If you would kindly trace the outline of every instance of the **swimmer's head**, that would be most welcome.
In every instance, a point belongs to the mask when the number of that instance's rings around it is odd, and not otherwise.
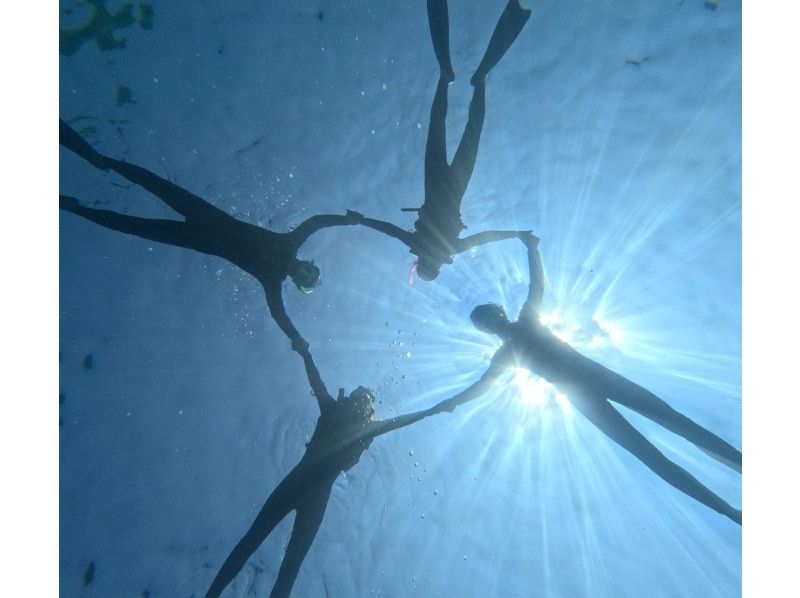
[[[416,273],[420,279],[427,281],[434,280],[438,275],[442,264],[425,257],[420,257],[416,264]]]
[[[320,283],[320,269],[311,261],[301,260],[297,260],[290,274],[291,279],[298,289],[305,293],[309,293]]]
[[[359,386],[351,392],[345,401],[353,417],[357,419],[368,420],[373,420],[374,411],[374,402],[375,398],[372,391],[362,386]]]
[[[484,332],[499,335],[506,329],[509,324],[509,320],[505,311],[500,305],[494,304],[484,304],[477,307],[471,312],[470,317],[475,327]]]

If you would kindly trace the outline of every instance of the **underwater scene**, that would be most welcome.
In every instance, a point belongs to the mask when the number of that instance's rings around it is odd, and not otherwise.
[[[505,0],[246,0],[182,2],[60,1],[59,236],[59,585],[61,597],[369,597],[735,597],[741,595],[741,3],[724,0],[509,1]]]

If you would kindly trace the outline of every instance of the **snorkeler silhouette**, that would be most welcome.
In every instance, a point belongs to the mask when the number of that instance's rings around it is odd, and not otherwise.
[[[403,211],[415,211],[419,213],[412,233],[391,223],[358,215],[362,224],[391,236],[408,246],[411,253],[417,255],[416,272],[424,280],[432,280],[436,278],[442,265],[452,263],[453,256],[478,245],[518,236],[516,231],[485,231],[462,239],[458,237],[465,227],[461,220],[460,205],[474,167],[485,113],[485,78],[513,43],[530,16],[530,9],[523,9],[517,0],[509,1],[496,26],[481,62],[471,79],[474,90],[467,123],[451,165],[447,163],[446,134],[447,90],[454,77],[449,50],[449,26],[447,0],[428,0],[427,7],[430,30],[435,53],[441,70],[431,111],[425,155],[425,198],[421,208],[403,208]]]
[[[340,387],[336,401],[328,392],[307,348],[303,346],[296,349],[303,358],[310,386],[319,406],[320,415],[303,457],[272,492],[251,526],[226,559],[205,596],[218,597],[271,532],[292,510],[296,512],[290,539],[270,597],[288,596],[304,559],[322,522],[326,507],[335,481],[339,475],[355,466],[375,437],[414,423],[428,416],[441,412],[447,403],[443,401],[429,409],[384,420],[374,420],[373,393],[360,385],[346,397]]]
[[[143,218],[82,206],[76,198],[60,195],[60,208],[110,229],[158,242],[191,249],[224,258],[255,277],[262,284],[271,316],[293,344],[305,343],[287,315],[282,298],[282,282],[288,275],[300,291],[309,292],[320,282],[320,269],[311,261],[297,259],[297,251],[310,235],[324,227],[357,224],[355,213],[350,212],[346,215],[318,215],[308,218],[288,233],[279,233],[237,219],[190,192],[142,167],[104,156],[98,152],[64,121],[60,119],[60,144],[101,170],[113,171],[150,192],[184,217],[184,221]]]
[[[509,321],[503,308],[495,304],[480,305],[471,312],[471,320],[478,329],[499,336],[504,342],[493,357],[489,368],[477,382],[447,402],[447,410],[475,398],[487,390],[506,368],[518,366],[527,368],[559,389],[582,414],[612,440],[627,450],[668,483],[707,506],[741,525],[741,511],[733,508],[682,468],[672,462],[626,420],[609,401],[613,401],[633,410],[687,440],[708,454],[741,473],[741,451],[675,410],[651,392],[579,353],[551,333],[539,320],[539,310],[543,292],[544,278],[537,238],[529,233],[521,233],[520,237],[527,246],[530,272],[529,293],[516,322]]]

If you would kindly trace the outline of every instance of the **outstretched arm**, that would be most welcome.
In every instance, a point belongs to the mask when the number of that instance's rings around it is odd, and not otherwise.
[[[438,412],[432,408],[398,416],[382,421],[376,424],[371,436],[376,437],[386,433],[412,424]]]
[[[504,370],[506,366],[506,354],[501,348],[493,358],[488,369],[479,380],[458,394],[435,405],[429,409],[423,410],[389,419],[379,423],[374,434],[376,436],[410,425],[426,417],[446,411],[451,412],[458,406],[480,396],[488,390]]]
[[[276,278],[264,284],[264,290],[268,307],[271,315],[273,319],[290,340],[294,349],[297,345],[307,347],[308,343],[304,340],[289,318],[284,306],[282,296],[282,281]]]
[[[413,234],[391,223],[384,221],[365,217],[357,212],[353,212],[358,218],[358,223],[383,233],[398,240],[411,248],[413,244]]]
[[[466,251],[474,247],[496,241],[519,237],[524,234],[530,234],[530,231],[485,231],[471,235],[459,240],[456,248],[458,253]]]
[[[524,304],[520,312],[519,318],[532,318],[536,317],[540,308],[544,290],[545,278],[540,254],[538,248],[539,239],[530,233],[526,233],[520,237],[527,248],[528,255],[529,275],[530,279],[528,295]]]
[[[313,393],[319,405],[320,411],[324,411],[334,403],[334,400],[327,390],[322,380],[307,346],[294,348],[300,354],[303,359],[309,383]],[[339,389],[340,399],[344,389]]]
[[[445,411],[454,412],[455,408],[462,404],[477,398],[486,392],[494,383],[500,372],[495,373],[487,371],[479,380],[461,392],[451,398],[443,401],[431,409],[437,412]]]
[[[347,225],[353,225],[358,223],[357,213],[348,210],[346,215],[335,215],[329,214],[312,216],[304,221],[288,234],[294,239],[297,247],[303,244],[310,235],[322,228]]]
[[[443,401],[431,408],[431,411],[437,413],[444,411],[453,412],[455,408],[462,404],[477,398],[486,392],[491,387],[506,368],[508,364],[508,357],[507,350],[501,348],[494,355],[486,372],[482,375],[480,379],[464,390],[449,399]]]

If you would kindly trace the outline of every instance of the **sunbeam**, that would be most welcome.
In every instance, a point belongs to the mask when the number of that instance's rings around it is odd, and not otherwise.
[[[740,594],[741,527],[667,482],[627,440],[640,433],[656,450],[736,509],[741,503],[741,475],[692,444],[663,409],[634,409],[653,396],[726,443],[741,447],[741,2],[532,2],[521,1],[155,3],[155,9],[97,0],[98,19],[132,23],[113,31],[82,27],[87,44],[60,59],[59,242],[59,582],[62,596],[204,595],[254,523],[277,517],[276,503],[297,507],[251,555],[225,593],[268,595],[284,564],[298,567],[292,596],[513,596],[627,598],[643,595],[727,598]],[[538,292],[529,285],[534,243],[535,234],[545,281],[536,321],[486,327],[475,307],[497,304],[512,321]],[[296,258],[315,262],[322,280],[309,295],[299,290]],[[488,378],[492,387],[466,403],[445,402]],[[87,2],[64,0],[59,10],[68,28]],[[491,238],[500,239],[466,249],[468,240]],[[140,22],[148,9],[156,15],[153,27]],[[304,237],[309,218],[323,227]]]

